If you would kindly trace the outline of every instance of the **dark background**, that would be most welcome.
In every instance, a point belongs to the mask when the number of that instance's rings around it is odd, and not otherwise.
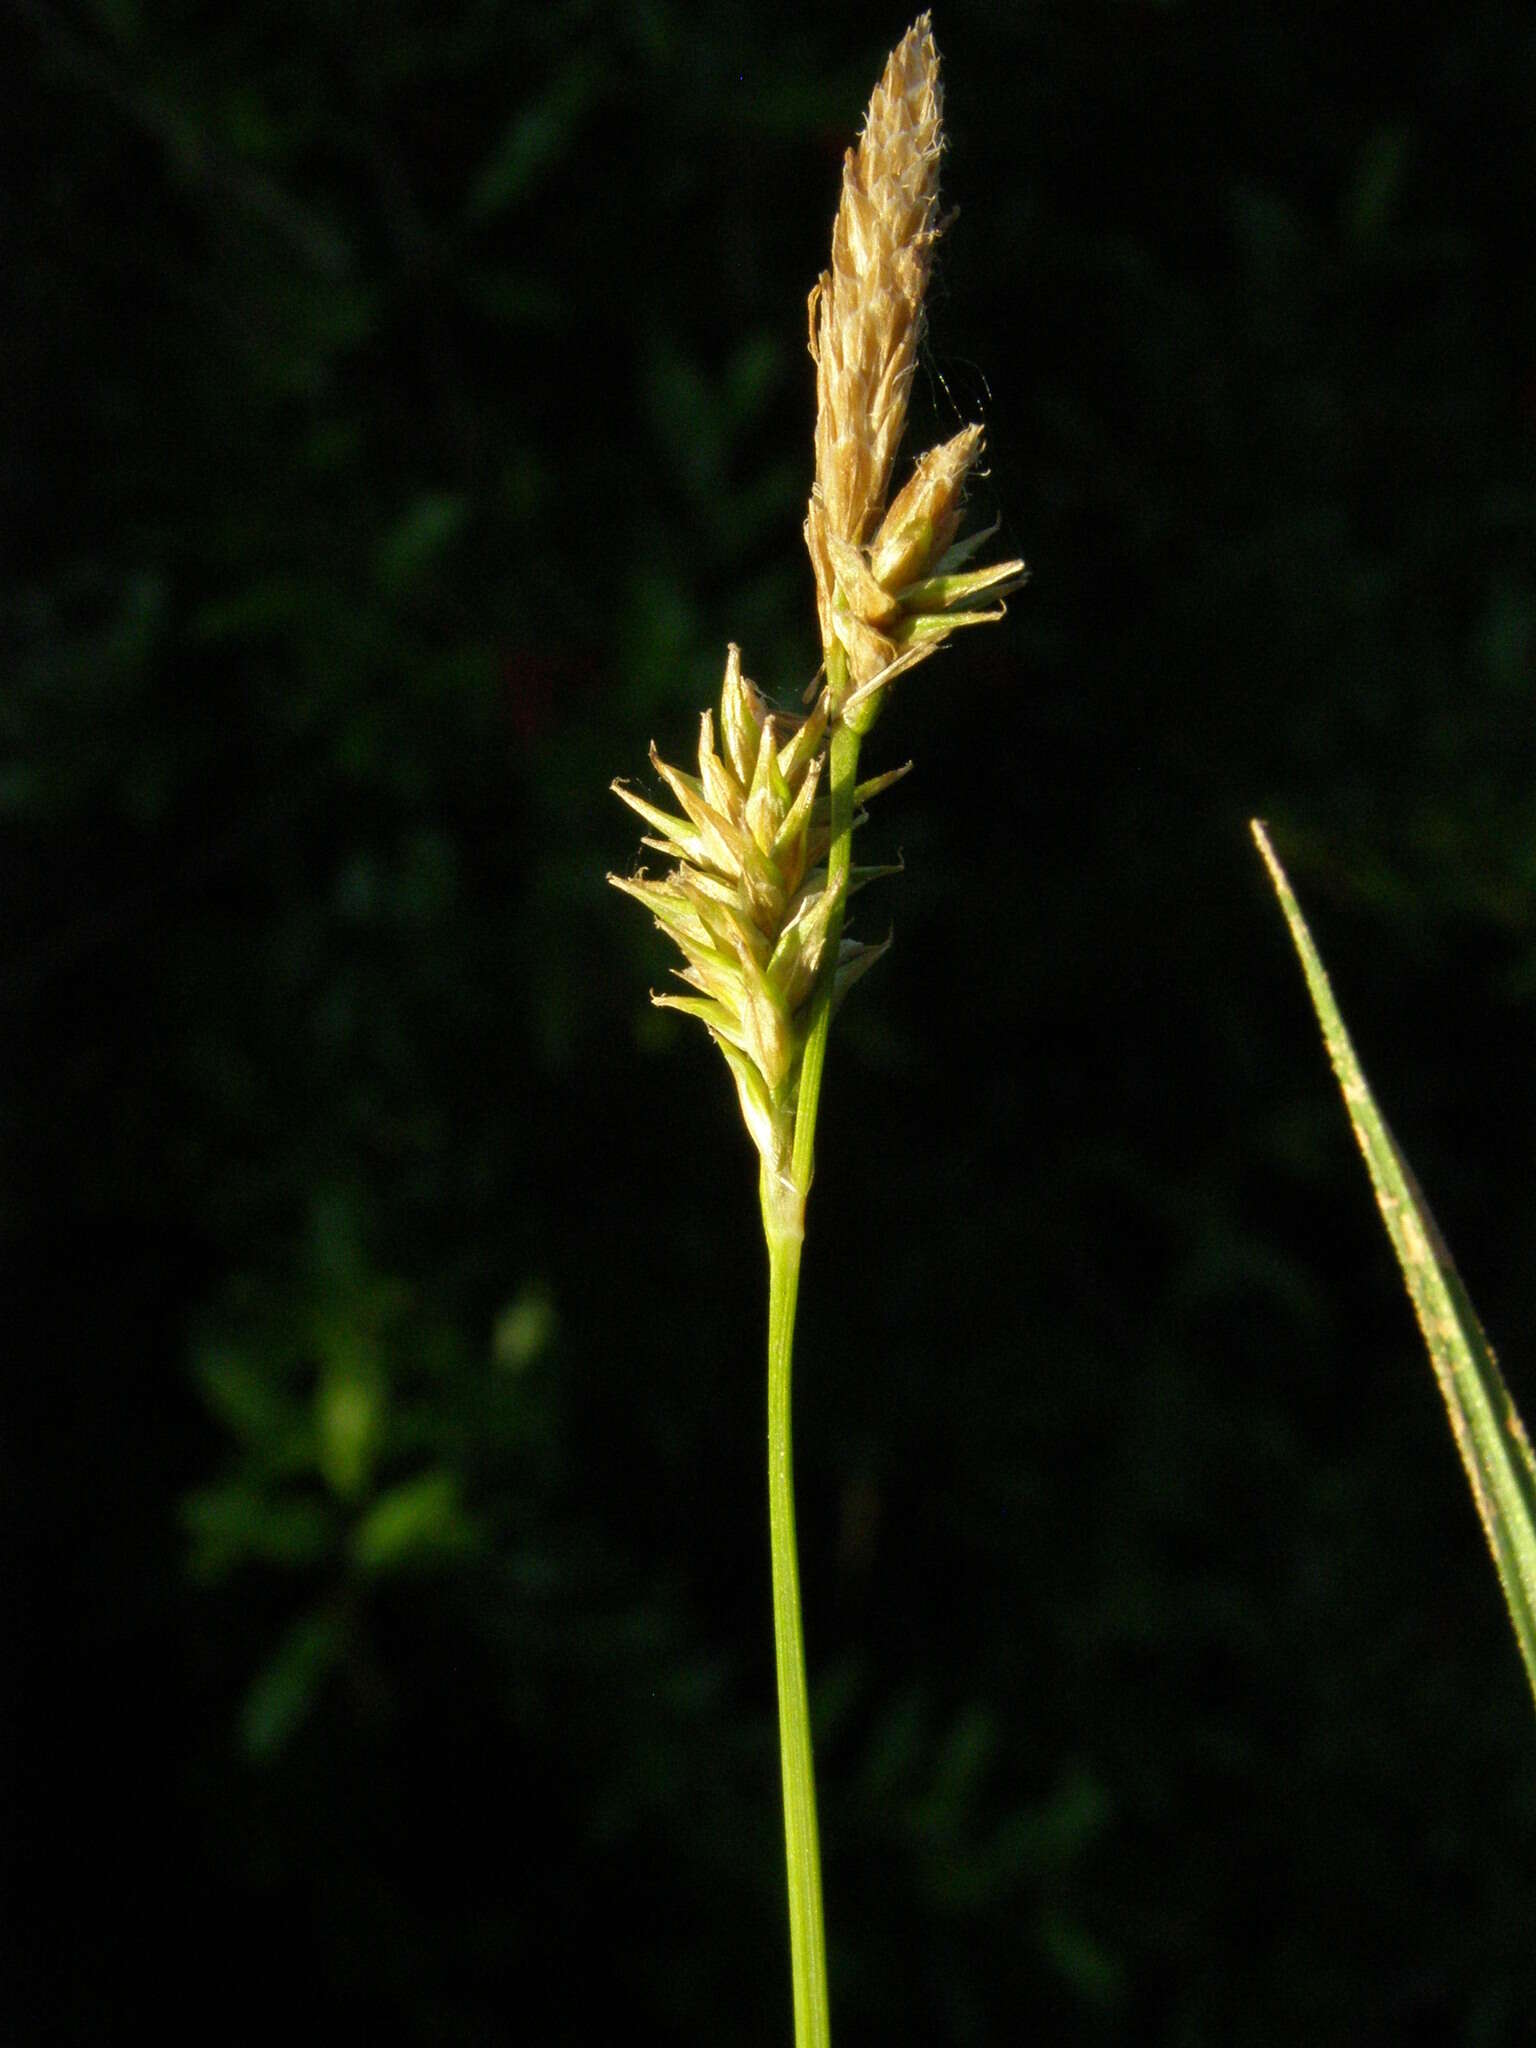
[[[6,1300],[7,2041],[264,2043],[298,2025],[330,2044],[787,2043],[789,2030],[763,1478],[762,1267],[751,1156],[724,1068],[694,1025],[646,1008],[667,949],[603,876],[637,857],[609,779],[685,753],[734,637],[755,677],[792,702],[818,652],[799,529],[811,466],[804,297],[824,258],[841,159],[902,13],[804,5],[6,2],[0,528],[7,534],[0,725],[0,1209]],[[915,404],[920,446],[981,415],[993,455],[976,506],[1035,572],[1005,626],[970,636],[903,685],[865,760],[918,766],[873,812],[864,846],[907,872],[861,901],[859,928],[897,941],[834,1035],[801,1319],[797,1471],[837,2025],[844,2042],[1518,2042],[1536,2014],[1536,1748],[1524,1680],[1434,1389],[1245,820],[1272,820],[1372,1077],[1533,1412],[1536,480],[1536,30],[1522,5],[946,4],[935,23],[948,75],[953,203]]]

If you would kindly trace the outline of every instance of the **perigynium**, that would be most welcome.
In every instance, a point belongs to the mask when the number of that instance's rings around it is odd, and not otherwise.
[[[718,717],[703,713],[696,776],[650,758],[679,808],[675,815],[619,783],[615,790],[652,827],[644,842],[675,863],[664,875],[610,878],[646,906],[685,958],[676,975],[688,990],[652,1000],[699,1017],[728,1061],[760,1164],[760,1196],[769,1263],[769,1488],[781,1756],[797,2044],[824,2048],[829,2030],[819,1859],[794,1528],[789,1394],[798,1278],[828,1027],[839,1000],[885,949],[842,937],[848,897],[891,867],[854,867],[850,846],[865,801],[905,773],[904,768],[858,783],[859,745],[884,708],[894,680],[934,654],[958,627],[1002,617],[1001,598],[1024,579],[1021,561],[968,568],[986,532],[960,537],[966,485],[982,453],[982,428],[973,424],[918,458],[895,497],[889,496],[923,329],[924,299],[940,232],[938,176],[943,143],[939,58],[925,13],[892,52],[870,102],[860,143],[846,154],[829,267],[810,294],[810,349],[816,368],[815,474],[805,526],[824,654],[807,716],[773,709],[743,673],[737,648],[729,649]]]

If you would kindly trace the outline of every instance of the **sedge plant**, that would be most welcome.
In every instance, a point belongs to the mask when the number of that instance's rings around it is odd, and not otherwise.
[[[677,808],[674,814],[620,782],[615,791],[651,828],[642,842],[673,863],[664,874],[610,877],[648,910],[683,955],[679,991],[652,1000],[700,1019],[728,1063],[758,1160],[761,1215],[768,1260],[768,1430],[770,1535],[782,1785],[796,2048],[825,2048],[830,2032],[816,1808],[795,1531],[791,1429],[791,1385],[799,1278],[830,1024],[840,1001],[885,949],[845,934],[848,898],[890,866],[854,864],[852,841],[867,802],[906,769],[859,781],[860,747],[882,713],[895,680],[934,654],[958,628],[1002,617],[1001,598],[1024,578],[1021,561],[968,566],[987,533],[960,535],[965,489],[982,452],[982,428],[972,425],[919,457],[892,496],[940,219],[938,177],[943,141],[939,59],[926,13],[893,50],[869,104],[860,142],[846,154],[829,267],[809,295],[810,349],[816,373],[815,469],[804,533],[813,573],[823,662],[795,714],[774,707],[744,673],[738,648],[729,648],[718,714],[702,713],[696,775],[650,757]]]

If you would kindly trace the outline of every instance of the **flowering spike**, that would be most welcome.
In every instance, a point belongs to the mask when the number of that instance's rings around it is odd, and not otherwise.
[[[846,154],[828,267],[809,298],[809,340],[816,376],[815,473],[805,525],[821,627],[823,664],[805,694],[805,718],[776,714],[743,671],[739,647],[728,646],[718,712],[701,715],[696,777],[651,758],[680,816],[614,785],[652,830],[645,840],[675,863],[662,879],[611,878],[645,906],[682,952],[681,978],[693,993],[657,999],[702,1020],[730,1061],[749,1128],[765,1160],[765,1186],[797,1189],[802,1206],[807,1167],[794,1138],[801,1065],[819,991],[841,993],[885,950],[841,941],[846,898],[891,867],[851,864],[851,834],[864,820],[862,805],[907,773],[906,767],[856,783],[856,745],[878,719],[894,680],[930,657],[956,629],[1001,616],[1001,599],[1023,579],[1022,562],[970,566],[989,529],[960,538],[966,488],[982,457],[984,429],[972,423],[919,456],[892,495],[941,216],[938,173],[944,144],[938,57],[928,14],[922,14],[892,53],[871,99],[857,146]],[[833,789],[838,743],[847,779]]]
[[[833,535],[861,544],[878,522],[906,415],[907,399],[922,327],[922,307],[938,232],[938,168],[942,142],[942,94],[929,17],[924,14],[893,52],[871,99],[859,145],[845,156],[842,196],[833,231],[831,264],[811,295],[811,352],[817,366],[816,478],[813,502]],[[822,589],[824,624],[833,593]]]
[[[620,786],[619,792],[657,832],[656,842],[677,864],[662,878],[613,876],[613,883],[646,907],[683,954],[680,977],[692,993],[654,998],[660,1004],[697,1017],[706,1025],[730,1063],[749,1130],[775,1177],[787,1176],[807,1009],[820,975],[833,908],[823,867],[829,830],[816,814],[825,776],[827,707],[821,702],[789,737],[741,672],[739,652],[733,647],[727,660],[718,722],[707,712],[701,720],[698,777],[672,767],[651,750],[654,766],[684,815],[678,819]]]
[[[824,650],[842,654],[832,709],[862,735],[874,724],[903,649],[931,650],[943,636],[930,625],[914,630],[914,615],[940,609],[913,600],[910,587],[945,573],[959,527],[964,487],[980,455],[984,430],[973,424],[919,458],[905,485],[887,505],[892,467],[902,434],[935,241],[946,224],[938,213],[938,171],[943,142],[938,61],[928,16],[923,15],[893,53],[870,104],[861,141],[845,160],[842,196],[834,227],[831,266],[810,296],[811,350],[817,369],[816,474],[804,532],[815,579]],[[1016,578],[1023,565],[1014,561],[995,572],[998,584]]]

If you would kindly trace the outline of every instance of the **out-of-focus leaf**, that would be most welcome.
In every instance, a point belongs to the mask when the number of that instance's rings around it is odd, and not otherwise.
[[[1473,646],[1482,670],[1496,689],[1512,698],[1524,698],[1530,687],[1533,651],[1536,647],[1536,593],[1523,575],[1505,574],[1494,578],[1481,617],[1473,630]]]
[[[1081,1861],[1089,1846],[1100,1837],[1111,1818],[1111,1800],[1097,1775],[1079,1762],[1066,1765],[1058,1782],[1040,1804],[1014,1817],[1006,1824],[1005,1860],[1040,1876],[1059,1876]]]
[[[1490,1547],[1530,1682],[1536,1693],[1536,1464],[1527,1434],[1464,1287],[1415,1180],[1370,1092],[1300,908],[1260,822],[1251,826],[1288,923],[1344,1100],[1424,1337],[1471,1490]]]
[[[313,581],[293,572],[243,581],[234,591],[200,605],[187,623],[188,639],[211,645],[277,635],[296,628],[323,598]]]
[[[383,1430],[384,1394],[376,1373],[342,1364],[325,1372],[317,1389],[316,1402],[321,1470],[334,1491],[344,1499],[355,1500],[367,1491]]]
[[[568,297],[550,280],[498,268],[467,276],[462,286],[466,299],[493,320],[510,327],[545,329],[558,327],[568,314]]]
[[[1074,1917],[1057,1910],[1048,1910],[1040,1917],[1039,1938],[1046,1957],[1087,2004],[1102,2008],[1119,2005],[1124,1991],[1124,1970],[1115,1957]]]
[[[236,1351],[221,1347],[211,1347],[196,1360],[197,1377],[210,1406],[234,1434],[252,1447],[263,1449],[288,1440],[303,1423],[302,1412],[258,1362]]]
[[[457,1481],[451,1473],[434,1470],[385,1492],[359,1521],[350,1540],[354,1561],[365,1570],[386,1570],[465,1547],[471,1535],[460,1508]]]
[[[863,1764],[863,1775],[867,1796],[876,1801],[893,1801],[916,1769],[921,1757],[929,1720],[928,1709],[919,1687],[906,1687],[883,1712],[870,1737]]]
[[[1345,220],[1352,233],[1361,242],[1375,241],[1390,225],[1393,212],[1399,201],[1411,153],[1411,135],[1402,125],[1381,126],[1372,131],[1361,150],[1346,201]]]
[[[573,62],[538,99],[518,110],[508,122],[494,150],[471,190],[465,209],[467,217],[476,223],[488,220],[524,199],[547,169],[570,148],[580,121],[594,95],[598,73],[585,59]]]
[[[504,1369],[516,1372],[536,1360],[548,1347],[555,1333],[557,1315],[548,1289],[531,1283],[523,1289],[498,1317],[493,1334],[492,1349],[496,1363]]]
[[[141,11],[135,0],[92,0],[90,14],[112,41],[126,48],[131,47],[142,35],[143,24]]]
[[[218,1579],[244,1563],[257,1562],[292,1567],[312,1565],[324,1557],[332,1545],[333,1523],[323,1502],[311,1498],[269,1497],[238,1481],[201,1490],[188,1497],[181,1514],[193,1544],[191,1567],[203,1579]]]
[[[241,1715],[241,1737],[250,1756],[262,1761],[279,1753],[312,1710],[325,1679],[338,1660],[343,1641],[337,1618],[325,1613],[309,1613],[293,1624],[248,1692]]]
[[[380,543],[375,555],[375,569],[381,586],[395,593],[414,586],[430,573],[460,531],[468,513],[468,501],[460,494],[428,493],[418,498]]]

